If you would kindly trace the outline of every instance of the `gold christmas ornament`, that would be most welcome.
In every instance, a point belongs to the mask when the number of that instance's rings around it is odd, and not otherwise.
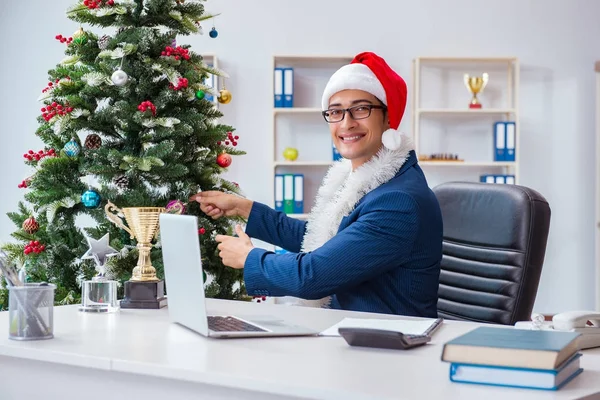
[[[78,44],[85,44],[87,41],[87,34],[83,29],[81,26],[72,36],[73,37],[73,41]]]
[[[231,101],[232,97],[232,95],[230,91],[224,88],[220,90],[218,98],[219,103],[226,104],[227,104]]]

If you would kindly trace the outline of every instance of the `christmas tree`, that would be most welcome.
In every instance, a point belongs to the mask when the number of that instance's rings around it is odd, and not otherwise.
[[[177,36],[202,33],[201,23],[216,16],[206,14],[202,2],[197,0],[83,0],[67,9],[67,17],[79,23],[81,28],[71,36],[58,35],[50,40],[65,48],[63,60],[48,72],[49,84],[42,90],[39,126],[35,133],[43,143],[42,150],[25,150],[24,162],[33,169],[31,175],[17,185],[26,192],[17,210],[7,215],[18,227],[12,235],[17,241],[2,246],[10,261],[23,268],[30,282],[50,282],[57,286],[55,300],[57,304],[71,304],[80,302],[82,280],[95,276],[96,264],[86,255],[89,238],[98,240],[108,234],[111,246],[119,254],[108,259],[106,274],[121,283],[129,279],[138,259],[135,240],[107,219],[104,208],[109,201],[119,207],[170,207],[175,204],[185,206],[185,213],[199,216],[198,232],[205,271],[214,279],[206,288],[207,297],[234,299],[245,297],[242,272],[222,266],[214,238],[218,234],[232,234],[232,220],[224,218],[214,220],[202,214],[197,203],[186,204],[191,195],[201,190],[221,190],[239,194],[238,185],[220,177],[231,162],[231,156],[245,154],[236,148],[238,140],[233,128],[217,121],[223,115],[207,95],[218,96],[219,102],[227,103],[232,95],[225,90],[214,90],[205,84],[209,74],[226,77],[225,73],[206,64],[200,54],[194,53],[188,45],[177,46]],[[163,278],[161,250],[155,245],[150,255],[159,278]],[[94,219],[91,227],[81,228],[75,220],[84,214]],[[7,290],[1,290],[0,304],[7,309]],[[112,35],[96,33],[91,29],[111,29]]]

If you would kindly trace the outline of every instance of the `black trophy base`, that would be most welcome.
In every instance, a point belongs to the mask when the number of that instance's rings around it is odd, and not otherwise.
[[[125,297],[120,302],[120,307],[124,309],[158,309],[167,306],[167,299],[164,295],[164,281],[149,282],[125,281]]]

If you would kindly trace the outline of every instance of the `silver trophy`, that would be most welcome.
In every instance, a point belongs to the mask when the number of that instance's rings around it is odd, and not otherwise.
[[[109,246],[109,234],[107,233],[101,239],[97,240],[90,237],[86,237],[89,247],[87,251],[82,257],[82,259],[93,259],[96,265],[97,275],[90,280],[86,280],[82,282],[82,297],[79,311],[86,312],[109,313],[119,311],[119,306],[117,298],[117,281],[106,278],[106,264],[109,257],[119,255],[117,251]]]

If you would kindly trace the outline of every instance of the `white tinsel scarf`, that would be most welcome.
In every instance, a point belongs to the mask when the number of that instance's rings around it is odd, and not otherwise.
[[[408,158],[409,152],[414,149],[412,141],[409,137],[402,135],[402,145],[396,150],[390,150],[384,147],[369,161],[352,172],[351,160],[343,159],[333,165],[327,173],[317,194],[315,204],[308,218],[306,232],[304,236],[301,251],[306,252],[314,251],[324,244],[336,234],[343,217],[349,215],[362,197],[394,177]],[[306,300],[288,296],[277,299],[277,303],[282,304],[318,307],[327,307],[330,302],[330,297],[317,300]]]

